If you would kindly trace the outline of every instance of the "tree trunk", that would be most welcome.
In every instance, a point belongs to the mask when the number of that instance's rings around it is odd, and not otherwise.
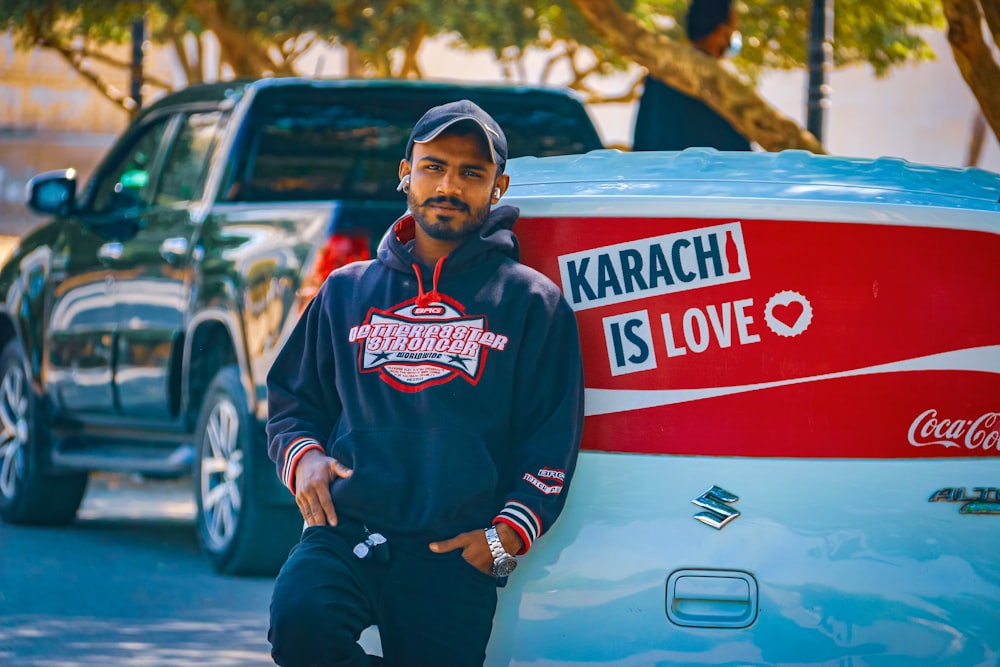
[[[986,123],[985,118],[981,112],[977,112],[973,120],[968,147],[966,166],[973,167],[978,166],[984,144]]]
[[[364,76],[364,65],[360,56],[356,45],[352,42],[345,42],[344,46],[346,53],[346,76],[349,78],[359,78]]]
[[[1000,66],[994,59],[992,53],[983,36],[983,14],[978,0],[943,0],[944,13],[948,23],[948,39],[961,74],[977,100],[981,110],[994,135],[1000,140]],[[988,7],[987,22],[995,39],[1000,31],[1000,11],[989,3],[997,0],[982,0],[982,7]]]
[[[617,0],[572,0],[597,33],[618,52],[646,68],[651,74],[680,91],[700,99],[733,125],[740,133],[767,150],[804,149],[817,153],[825,153],[823,146],[812,134],[773,108],[735,74],[729,72],[716,60],[690,47],[648,30],[619,6]]]
[[[252,40],[248,34],[232,28],[227,18],[219,13],[219,3],[208,0],[196,0],[190,3],[191,9],[206,30],[210,30],[216,37],[220,46],[220,59],[229,64],[237,78],[244,77],[258,77],[275,73],[278,68],[268,55],[266,49]]]
[[[403,54],[404,56],[399,71],[396,76],[399,78],[412,79],[422,79],[423,75],[417,58],[420,48],[428,32],[428,23],[421,21],[414,32],[406,41],[406,46]]]
[[[196,36],[199,46],[193,60],[186,47],[183,33],[178,30],[179,26],[183,30],[180,18],[171,16],[164,24],[163,29],[164,40],[172,46],[184,72],[186,85],[204,82],[203,61],[201,57],[200,43],[201,37]]]

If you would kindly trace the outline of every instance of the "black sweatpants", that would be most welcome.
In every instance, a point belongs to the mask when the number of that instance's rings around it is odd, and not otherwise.
[[[358,559],[351,550],[366,537],[362,526],[342,520],[337,527],[307,527],[276,579],[271,601],[269,638],[275,663],[283,667],[369,667],[373,663],[356,642],[364,629],[375,623],[379,626],[385,667],[482,667],[497,602],[496,580],[465,562],[459,550],[448,554],[435,554],[421,544],[398,544],[389,536],[389,562],[380,564],[371,558]]]

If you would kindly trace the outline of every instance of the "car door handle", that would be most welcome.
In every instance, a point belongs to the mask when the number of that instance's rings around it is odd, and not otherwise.
[[[164,240],[161,244],[159,248],[160,255],[168,262],[173,264],[181,260],[186,256],[188,248],[188,242],[186,238],[182,237],[175,237]]]
[[[747,627],[756,619],[758,592],[756,579],[747,572],[731,570],[685,569],[673,572],[668,578],[666,593],[666,610],[668,618],[677,625],[692,627],[736,628]]]
[[[103,263],[113,262],[121,259],[124,252],[123,244],[119,242],[110,242],[102,245],[98,250],[97,256]]]

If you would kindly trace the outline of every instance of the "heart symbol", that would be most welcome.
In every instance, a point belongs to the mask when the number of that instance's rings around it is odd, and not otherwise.
[[[804,305],[799,301],[792,301],[787,304],[775,304],[772,309],[772,316],[790,329],[793,329],[804,311]]]

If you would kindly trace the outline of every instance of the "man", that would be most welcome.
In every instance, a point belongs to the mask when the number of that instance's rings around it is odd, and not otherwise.
[[[714,147],[720,150],[751,150],[750,142],[736,130],[723,118],[702,101],[680,92],[652,76],[647,76],[638,109],[634,132],[633,151],[660,150],[679,150],[697,146]],[[686,32],[693,47],[716,59],[724,58],[731,46],[736,28],[736,20],[731,0],[691,0],[686,17]]]
[[[409,211],[383,237],[376,260],[351,264],[331,274],[292,332],[268,374],[269,452],[284,483],[293,491],[307,526],[274,583],[269,637],[275,662],[286,667],[372,664],[356,642],[364,627],[378,624],[386,665],[482,665],[492,626],[499,583],[561,512],[574,469],[582,430],[582,365],[575,317],[554,283],[517,261],[518,245],[511,229],[519,212],[508,205],[491,210],[509,186],[506,136],[493,118],[468,100],[431,108],[415,125],[399,168],[400,189],[406,193]]]

